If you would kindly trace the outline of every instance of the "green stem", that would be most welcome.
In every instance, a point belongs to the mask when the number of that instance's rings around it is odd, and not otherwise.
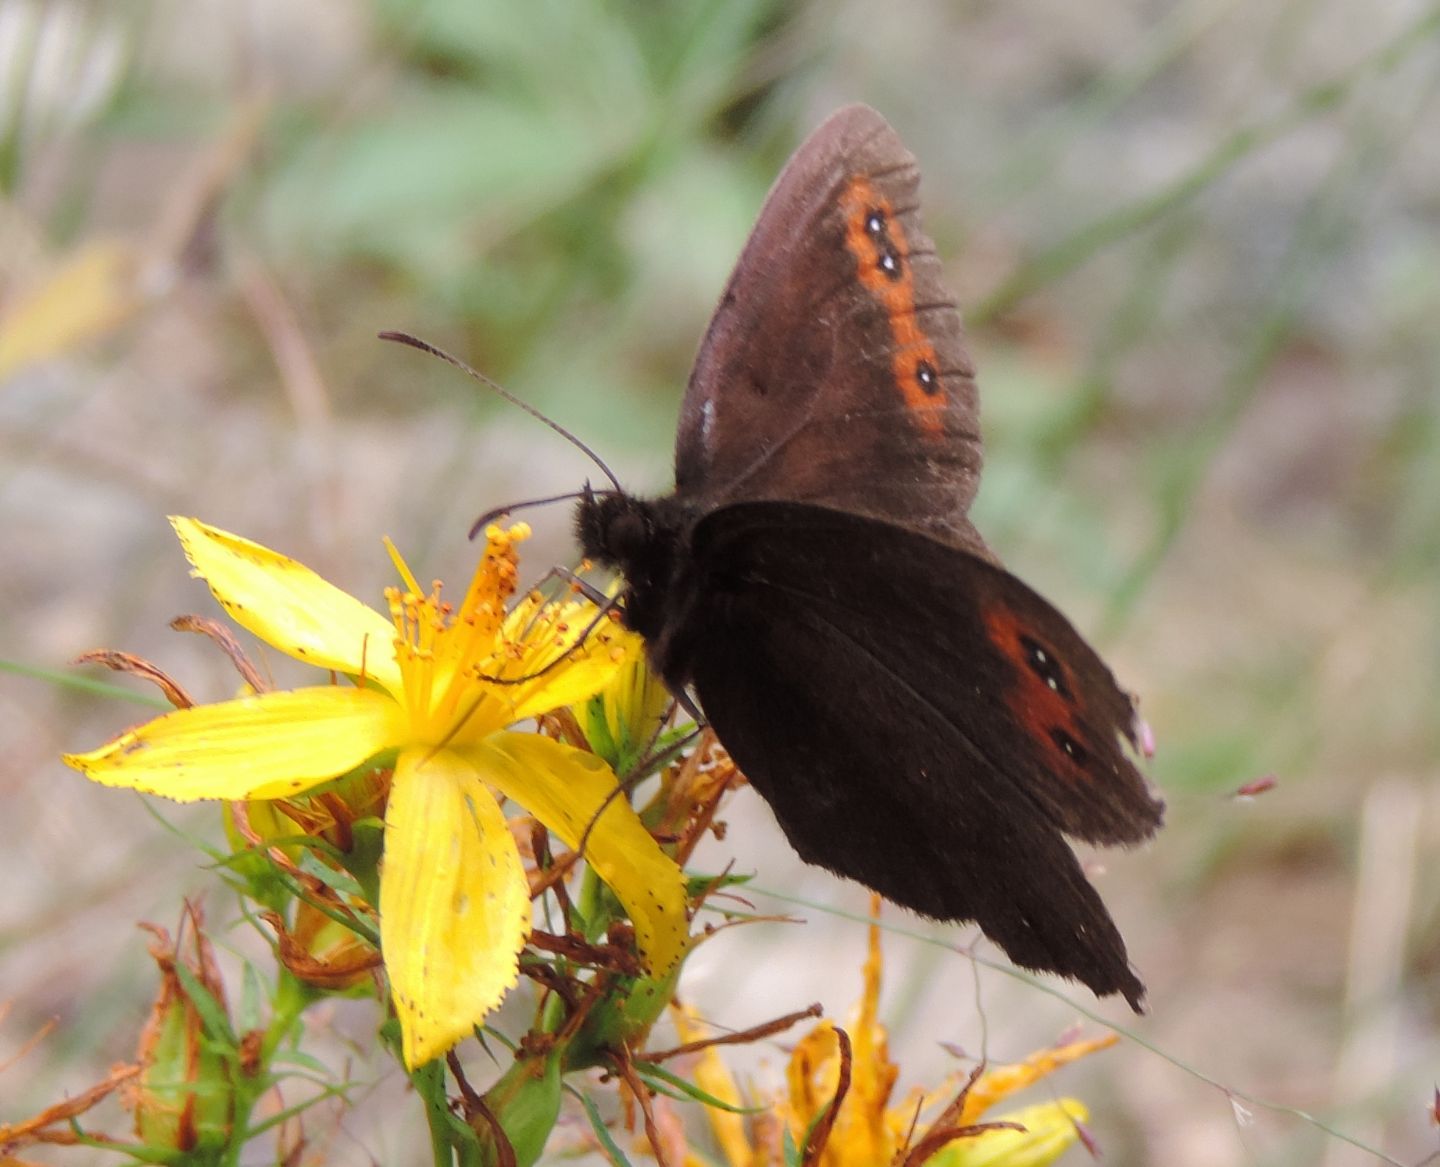
[[[267,1065],[275,1053],[297,1028],[302,1014],[313,999],[313,993],[298,978],[282,967],[279,971],[277,990],[272,1003],[272,1016],[262,1044],[262,1056]]]
[[[574,912],[578,919],[565,921],[567,928],[579,926],[586,941],[594,941],[605,932],[609,918],[602,918],[601,908],[604,887],[592,868],[587,863],[578,894],[574,902]],[[546,1033],[557,1033],[568,1019],[564,1002],[558,995],[551,995],[543,1006],[539,1027],[540,1031]],[[557,961],[557,971],[565,971]]]
[[[603,935],[609,923],[608,919],[602,918],[601,905],[605,890],[604,886],[592,867],[587,864],[576,904],[586,940],[593,942]]]
[[[239,1167],[241,1154],[251,1137],[251,1120],[254,1107],[275,1082],[270,1068],[276,1053],[295,1033],[305,1009],[313,998],[311,992],[295,977],[285,969],[280,968],[270,1019],[261,1042],[259,1064],[253,1074],[242,1075],[238,1061],[234,1065],[235,1084],[232,1135],[219,1161],[222,1167]]]
[[[410,1080],[425,1107],[425,1114],[431,1142],[432,1160],[436,1167],[453,1167],[454,1160],[451,1133],[451,1119],[446,1100],[443,1060],[437,1059],[410,1071]]]

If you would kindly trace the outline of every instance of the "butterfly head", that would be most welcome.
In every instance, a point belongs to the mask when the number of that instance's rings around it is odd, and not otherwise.
[[[617,568],[629,576],[631,565],[646,558],[646,549],[653,537],[654,524],[650,514],[652,504],[628,494],[617,492],[595,492],[587,482],[575,512],[576,536],[585,557],[603,566]]]
[[[676,498],[644,499],[619,491],[593,492],[587,485],[574,512],[576,536],[585,557],[599,565],[618,570],[626,580],[626,625],[648,637],[657,632],[661,616],[657,608],[670,586],[688,521],[686,508]]]

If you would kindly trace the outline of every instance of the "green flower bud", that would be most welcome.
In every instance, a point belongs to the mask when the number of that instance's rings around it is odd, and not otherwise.
[[[190,909],[194,927],[193,956],[182,963],[178,943],[173,943],[164,929],[143,924],[156,938],[150,949],[160,970],[162,982],[141,1040],[138,1058],[142,1067],[134,1097],[135,1130],[140,1139],[151,1148],[187,1152],[186,1163],[202,1164],[217,1161],[230,1140],[234,1111],[234,1060],[224,1048],[229,1036],[223,987],[215,968],[209,943],[201,932],[198,911]],[[223,1025],[225,1033],[213,1031]],[[189,975],[182,978],[181,966]]]

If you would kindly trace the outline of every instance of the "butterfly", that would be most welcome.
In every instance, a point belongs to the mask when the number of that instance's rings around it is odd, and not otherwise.
[[[797,150],[774,184],[702,340],[680,411],[673,494],[651,499],[587,489],[576,507],[576,534],[586,558],[621,572],[623,621],[644,638],[650,663],[676,695],[693,700],[803,859],[854,880],[929,918],[973,922],[1019,966],[1079,980],[1100,996],[1119,993],[1139,1012],[1145,988],[1130,967],[1123,939],[1066,841],[1135,845],[1159,828],[1164,808],[1130,758],[1143,732],[1133,700],[1065,616],[1002,566],[968,518],[983,461],[976,385],[958,311],[941,283],[941,266],[919,220],[917,161],[876,111],[853,105],[834,114]]]

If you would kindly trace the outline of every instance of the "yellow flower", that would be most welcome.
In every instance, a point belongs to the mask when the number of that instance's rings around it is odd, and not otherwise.
[[[1088,1120],[1088,1110],[1074,1098],[1064,1098],[1053,1102],[1039,1103],[996,1117],[993,1121],[1013,1124],[1021,1129],[996,1129],[984,1131],[972,1137],[958,1137],[926,1160],[927,1167],[1047,1167],[1080,1138],[1078,1125]]]
[[[955,1076],[933,1091],[913,1091],[896,1106],[889,1103],[900,1068],[889,1060],[885,1027],[878,1021],[881,959],[878,928],[872,925],[862,1000],[844,1029],[850,1041],[849,1086],[815,1163],[820,1167],[871,1167],[900,1161],[906,1149],[942,1132],[915,1126],[918,1114],[933,1114],[959,1093],[959,1106],[944,1107],[946,1131],[987,1122],[1015,1124],[1025,1129],[994,1129],[965,1134],[938,1147],[925,1161],[931,1167],[1047,1167],[1080,1138],[1077,1124],[1089,1117],[1086,1108],[1076,1099],[1064,1098],[993,1117],[981,1118],[996,1101],[1036,1081],[1069,1062],[1115,1043],[1115,1036],[1075,1042],[1033,1054],[1020,1064],[987,1069],[965,1088],[963,1075]],[[768,1111],[747,1137],[742,1115],[713,1108],[709,1113],[711,1128],[730,1167],[778,1167],[786,1161],[779,1126],[795,1147],[803,1147],[807,1134],[831,1105],[840,1081],[843,1058],[836,1025],[823,1020],[797,1042],[787,1067],[787,1093],[769,1101]],[[713,1046],[705,1050],[695,1074],[697,1086],[729,1105],[741,1105],[741,1095]],[[675,1017],[682,1041],[699,1040],[703,1034],[689,1014]]]
[[[618,773],[627,774],[653,749],[672,700],[663,683],[650,669],[643,653],[637,653],[617,674],[611,684],[574,710],[590,747],[613,765]]]
[[[386,811],[380,909],[381,946],[402,1031],[404,1060],[412,1068],[445,1052],[472,1031],[517,980],[518,956],[529,933],[531,910],[523,863],[494,792],[520,804],[573,848],[585,837],[585,858],[627,909],[649,970],[663,975],[681,958],[687,931],[682,873],[650,837],[625,799],[615,796],[615,774],[596,757],[537,734],[507,731],[506,726],[591,697],[639,650],[636,642],[606,619],[574,648],[596,611],[589,603],[546,604],[531,596],[507,614],[504,604],[516,588],[516,547],[528,528],[488,529],[485,554],[458,610],[442,602],[438,583],[425,593],[392,547],[404,588],[387,589],[388,619],[328,583],[296,561],[193,519],[172,518],[189,560],[233,620],[291,657],[358,681],[259,694],[172,712],[66,762],[96,781],[185,801],[289,798],[369,763],[394,765]],[[486,678],[525,678],[512,685]]]

